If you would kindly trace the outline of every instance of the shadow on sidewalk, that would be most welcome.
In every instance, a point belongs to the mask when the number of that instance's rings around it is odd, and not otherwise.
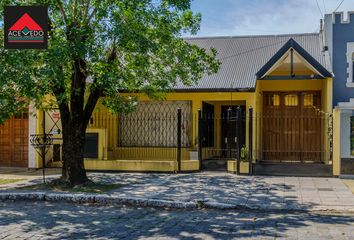
[[[5,232],[8,227],[18,226],[16,231],[29,233],[42,232],[46,237],[55,239],[70,238],[116,238],[139,239],[154,237],[197,239],[261,238],[268,237],[288,237],[305,227],[318,226],[310,228],[323,237],[329,236],[328,226],[337,227],[347,227],[348,231],[353,227],[354,215],[350,216],[327,214],[323,215],[314,213],[280,213],[270,212],[266,213],[254,211],[218,211],[214,210],[204,211],[171,210],[171,211],[153,209],[104,207],[81,205],[74,205],[63,203],[34,202],[29,205],[25,203],[17,202],[12,204],[0,203],[0,226]]]

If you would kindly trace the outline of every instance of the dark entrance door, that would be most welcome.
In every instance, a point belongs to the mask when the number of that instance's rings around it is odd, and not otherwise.
[[[239,149],[243,147],[245,143],[245,106],[222,106],[221,111],[221,141],[221,145],[223,150],[222,152],[224,157],[230,156],[232,158],[237,158],[237,154]],[[237,108],[240,107],[241,111],[240,115],[240,119],[238,119],[237,114]]]
[[[201,145],[202,170],[227,171],[227,161],[233,159],[237,159],[239,150],[245,143],[245,106],[231,106],[233,107],[225,106],[221,106],[221,112],[215,112],[214,106],[203,102],[203,109],[201,117],[199,120],[199,130]]]
[[[202,137],[202,143],[204,147],[213,147],[214,145],[214,106],[210,104],[203,102],[202,109],[202,115],[203,121],[200,122],[201,131]]]

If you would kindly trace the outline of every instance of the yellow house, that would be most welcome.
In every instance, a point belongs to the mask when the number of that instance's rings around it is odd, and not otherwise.
[[[222,64],[218,73],[210,76],[205,76],[197,85],[189,86],[178,84],[167,94],[165,101],[152,101],[143,95],[138,95],[140,102],[135,112],[125,115],[114,116],[99,104],[91,119],[87,133],[85,167],[90,170],[173,172],[178,171],[220,170],[254,174],[324,176],[336,174],[336,163],[332,163],[332,76],[327,54],[324,50],[322,33],[288,35],[190,38],[185,41],[208,49],[212,47],[217,49],[219,58]],[[49,152],[46,159],[49,166],[59,166],[61,158],[60,114],[54,108],[52,111],[37,114],[37,132],[51,133],[54,137],[54,146]],[[40,168],[40,162],[37,155],[35,165]]]

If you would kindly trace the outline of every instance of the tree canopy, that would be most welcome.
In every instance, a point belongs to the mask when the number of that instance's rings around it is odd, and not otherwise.
[[[90,115],[91,110],[98,98],[102,97],[106,106],[115,113],[126,110],[135,99],[131,97],[123,97],[119,92],[141,92],[153,97],[158,97],[160,93],[167,92],[178,80],[187,85],[194,84],[205,74],[213,73],[217,71],[219,64],[215,59],[216,50],[207,50],[188,43],[181,37],[183,33],[190,33],[195,34],[199,28],[201,14],[194,14],[190,9],[190,0],[116,0],[75,0],[29,1],[4,0],[0,5],[1,15],[4,6],[13,5],[48,5],[49,13],[49,46],[47,50],[6,50],[0,47],[0,108],[7,111],[1,111],[1,120],[7,118],[16,110],[23,108],[27,101],[32,101],[38,107],[42,107],[43,97],[48,94],[55,96],[57,102],[69,111],[71,101],[83,97],[86,104],[82,106],[82,114]],[[80,73],[85,80],[81,83],[73,82],[72,73]],[[1,32],[1,41],[3,41],[3,30]]]
[[[4,6],[13,5],[48,5],[49,25],[48,50],[8,50],[0,47],[0,122],[9,117],[15,112],[25,108],[30,102],[39,109],[54,106],[59,108],[61,117],[63,142],[62,147],[62,155],[63,165],[62,180],[73,185],[82,184],[88,181],[84,167],[83,153],[86,129],[97,102],[101,99],[103,104],[113,113],[117,113],[131,110],[137,99],[121,92],[132,93],[143,93],[153,98],[161,97],[179,81],[186,85],[194,84],[205,74],[211,74],[217,72],[220,63],[216,58],[216,51],[212,49],[204,49],[185,41],[182,37],[183,33],[196,33],[200,26],[201,15],[192,13],[190,0],[22,0],[3,0],[0,4],[0,14],[2,14]],[[1,31],[0,40],[3,41],[3,33]]]

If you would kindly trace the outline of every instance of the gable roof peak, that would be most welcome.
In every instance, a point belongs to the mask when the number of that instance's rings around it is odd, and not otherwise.
[[[310,54],[299,44],[291,37],[268,61],[256,74],[257,79],[262,79],[264,76],[273,66],[279,60],[287,53],[289,49],[293,49],[303,58],[313,67],[324,77],[333,77],[333,75]]]

